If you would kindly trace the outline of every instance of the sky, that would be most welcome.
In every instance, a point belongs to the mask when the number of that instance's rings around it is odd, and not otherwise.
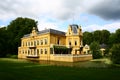
[[[31,18],[37,21],[38,21],[38,27],[39,31],[48,28],[64,31],[67,31],[68,26],[72,24],[77,24],[82,27],[83,32],[85,31],[89,31],[89,32],[97,30],[101,30],[105,29],[111,31],[109,32],[114,32],[118,29],[120,28],[120,0],[0,0],[0,25],[1,27],[6,26],[9,24],[10,24],[10,22],[18,17],[24,17]]]

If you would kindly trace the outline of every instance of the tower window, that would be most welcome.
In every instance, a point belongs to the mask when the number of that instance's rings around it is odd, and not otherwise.
[[[75,45],[77,45],[77,41],[75,41]]]
[[[71,45],[71,42],[69,40],[69,45]]]

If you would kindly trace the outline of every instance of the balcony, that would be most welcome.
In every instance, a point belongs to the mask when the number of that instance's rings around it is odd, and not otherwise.
[[[35,46],[29,46],[29,49],[35,49],[37,47]]]
[[[30,58],[39,58],[39,55],[28,55],[25,57]]]

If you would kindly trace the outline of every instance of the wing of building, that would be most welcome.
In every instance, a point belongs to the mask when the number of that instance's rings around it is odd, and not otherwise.
[[[68,26],[68,30],[67,32],[63,32],[58,30],[51,29],[47,29],[37,32],[35,28],[33,26],[33,29],[31,33],[29,34],[24,35],[21,39],[21,45],[22,46],[18,47],[18,58],[20,58],[31,59],[29,58],[40,60],[44,60],[61,61],[72,62],[88,60],[92,59],[92,55],[90,54],[84,54],[83,51],[82,47],[83,49],[82,36],[83,38],[81,26],[79,26],[75,24],[72,25],[70,25]]]

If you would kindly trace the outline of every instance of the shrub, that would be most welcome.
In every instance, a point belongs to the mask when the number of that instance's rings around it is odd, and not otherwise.
[[[90,45],[91,52],[93,56],[93,59],[97,59],[102,57],[102,52],[101,54],[99,43],[98,43],[94,41],[94,43],[93,41]]]
[[[116,64],[120,64],[120,43],[118,44],[114,44],[111,49],[111,58],[112,62]]]
[[[72,48],[68,48],[64,46],[54,46],[55,55],[56,54],[70,54],[72,50]]]

